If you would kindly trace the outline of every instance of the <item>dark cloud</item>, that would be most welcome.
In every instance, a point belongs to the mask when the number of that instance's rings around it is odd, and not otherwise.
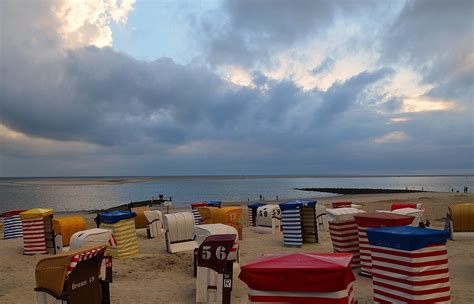
[[[472,105],[472,94],[474,83],[474,65],[472,58],[474,35],[474,3],[469,0],[444,1],[440,0],[429,1],[424,0],[408,1],[398,17],[388,29],[385,34],[382,60],[393,62],[398,61],[407,62],[416,70],[422,74],[426,83],[436,85],[428,95],[433,97],[457,99],[467,105]]]
[[[208,60],[212,64],[228,64],[251,65],[256,60],[264,61],[273,50],[294,45],[297,41],[304,40],[310,33],[314,34],[332,22],[335,14],[335,7],[332,1],[299,0],[296,6],[294,1],[287,0],[265,1],[261,0],[253,1],[249,0],[239,1],[225,0],[222,6],[224,13],[219,22],[208,20],[204,21],[201,27],[202,33],[202,45]]]

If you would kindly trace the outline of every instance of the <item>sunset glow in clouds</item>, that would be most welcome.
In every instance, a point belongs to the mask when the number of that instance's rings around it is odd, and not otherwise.
[[[472,96],[474,79],[474,4],[470,1],[303,1],[134,1],[130,0],[52,1],[26,2],[7,0],[1,2],[0,112],[1,172],[2,176],[84,175],[289,174],[341,174],[472,173],[474,168],[474,112]]]

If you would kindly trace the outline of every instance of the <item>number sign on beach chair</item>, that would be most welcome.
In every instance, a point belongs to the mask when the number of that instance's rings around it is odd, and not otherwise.
[[[175,253],[177,252],[194,250],[197,246],[196,240],[193,240],[194,222],[194,218],[191,212],[184,212],[180,213],[164,214],[164,225],[167,251],[170,253]]]
[[[92,304],[110,303],[109,288],[109,280],[100,278],[100,267],[104,256],[105,246],[83,249],[45,258],[38,262],[35,270],[36,286],[34,290],[36,293],[36,302],[39,304],[59,303],[64,304],[81,304],[85,303]]]

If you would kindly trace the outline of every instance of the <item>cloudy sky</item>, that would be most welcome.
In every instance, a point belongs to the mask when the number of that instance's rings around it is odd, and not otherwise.
[[[0,0],[0,176],[260,174],[474,174],[474,1],[394,1],[244,0],[200,1],[66,0]]]

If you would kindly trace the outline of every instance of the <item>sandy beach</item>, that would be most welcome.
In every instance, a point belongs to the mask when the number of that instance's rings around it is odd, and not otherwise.
[[[139,245],[139,255],[121,260],[115,259],[113,265],[114,281],[110,286],[112,303],[193,303],[195,299],[196,280],[193,276],[191,252],[170,255],[166,253],[164,236],[147,240],[145,228],[137,230]],[[0,303],[33,303],[34,299],[33,289],[35,285],[34,270],[36,264],[44,255],[27,256],[22,254],[22,239],[10,240],[1,239],[0,244]],[[474,201],[474,194],[446,193],[427,193],[357,195],[319,199],[318,202],[328,206],[331,202],[339,200],[349,200],[362,205],[364,211],[387,210],[392,202],[413,202],[422,203],[426,210],[424,217],[430,220],[433,228],[443,229],[448,205],[457,203]],[[327,252],[333,252],[328,231],[319,231],[319,244],[306,244],[301,248],[287,248],[282,246],[282,241],[267,234],[258,234],[253,232],[253,228],[248,226],[246,214],[246,206],[242,204],[243,211],[241,219],[244,226],[243,239],[240,243],[240,260],[243,265],[266,253]],[[452,303],[474,303],[474,244],[474,240],[448,241],[448,248]],[[359,276],[356,271],[355,294],[360,303],[372,303],[372,280]],[[247,303],[247,286],[237,278],[238,270],[234,274],[234,283],[232,295],[232,303]],[[89,228],[95,227],[92,214],[84,215],[87,219]],[[186,209],[173,209],[171,212],[190,211],[190,207]]]

